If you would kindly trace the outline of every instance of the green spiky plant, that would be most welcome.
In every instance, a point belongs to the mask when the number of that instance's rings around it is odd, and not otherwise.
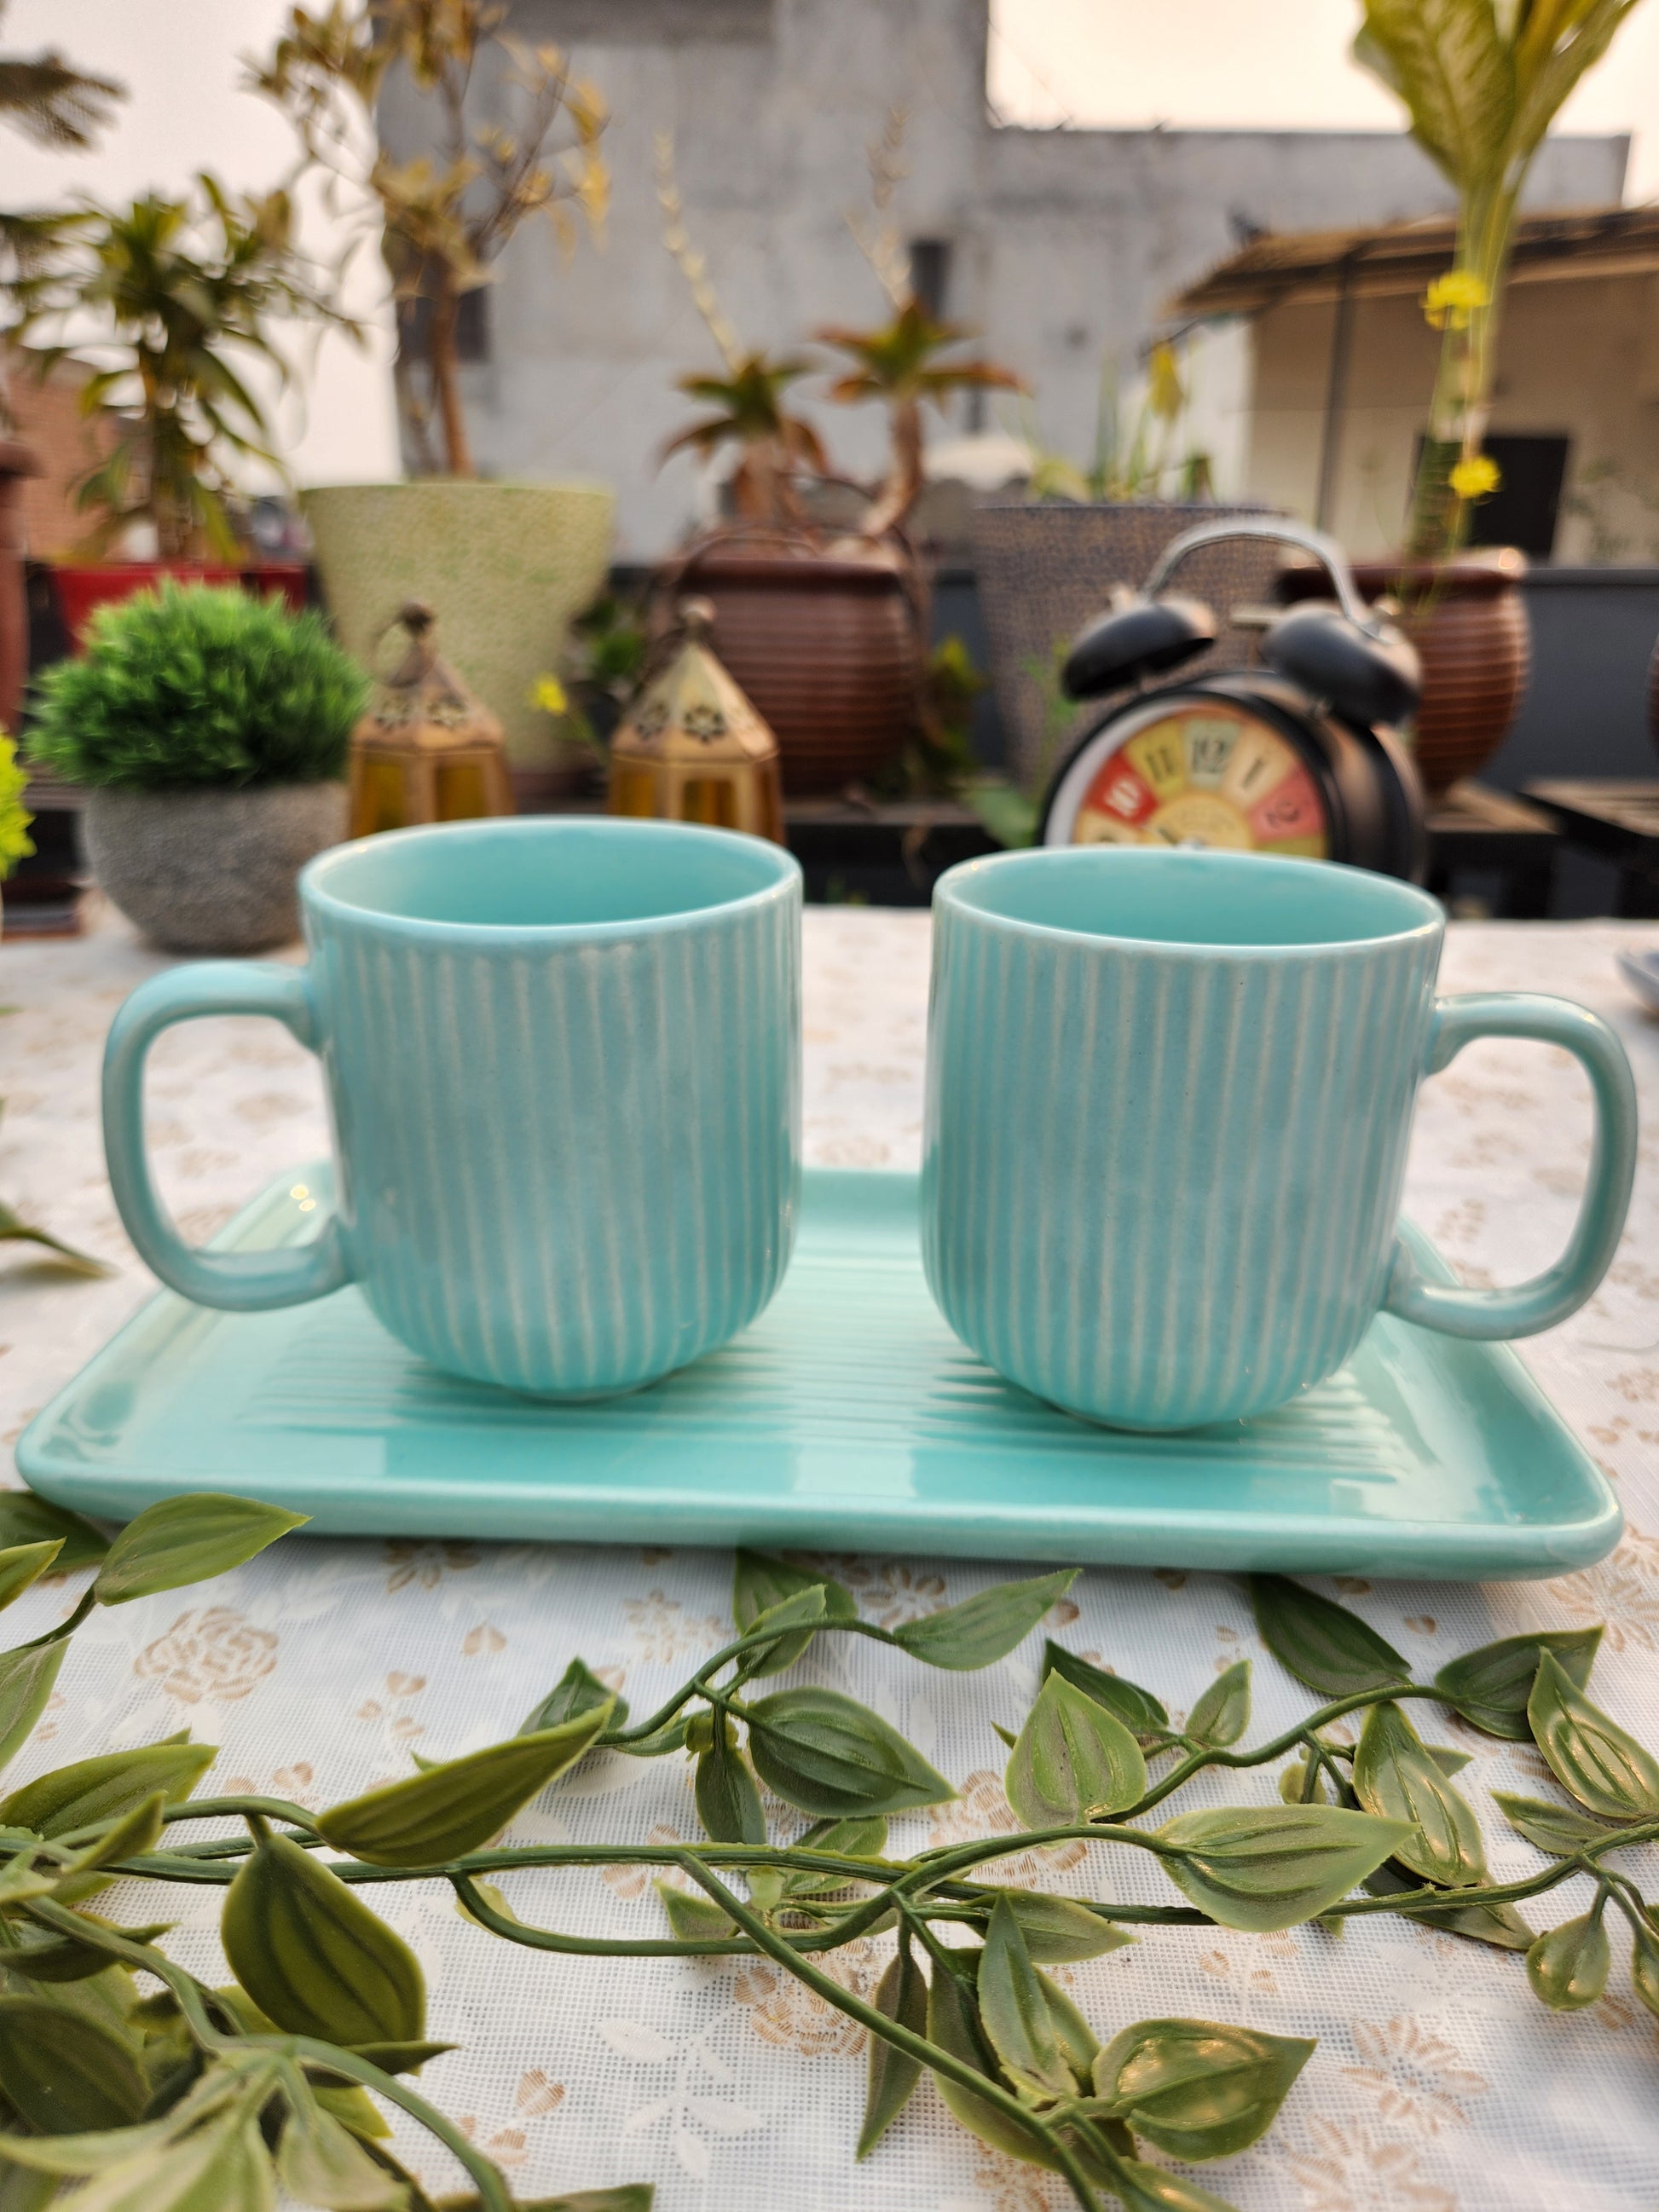
[[[1449,555],[1468,541],[1475,504],[1498,483],[1497,466],[1483,451],[1493,392],[1501,304],[1516,208],[1532,161],[1568,97],[1601,58],[1640,0],[1361,0],[1364,22],[1354,43],[1355,58],[1401,100],[1413,136],[1456,191],[1458,228],[1453,269],[1429,289],[1425,310],[1443,335],[1428,427],[1413,483],[1407,550],[1413,559]]]
[[[43,376],[64,357],[90,356],[102,362],[81,387],[81,409],[108,428],[107,451],[76,488],[76,506],[94,516],[88,549],[101,551],[138,521],[152,524],[161,558],[238,557],[240,544],[226,502],[248,462],[281,471],[266,404],[246,376],[250,363],[260,364],[286,388],[292,369],[270,332],[274,318],[301,318],[357,334],[357,325],[334,305],[331,279],[297,251],[293,204],[286,192],[234,196],[204,173],[185,198],[146,193],[123,209],[85,202],[68,210],[8,216],[0,240],[10,251],[5,290],[13,338]]]
[[[38,718],[29,732],[29,757],[77,786],[149,789],[297,783],[338,779],[343,773],[349,734],[368,697],[368,677],[336,646],[315,611],[294,616],[276,599],[263,600],[237,589],[166,581],[159,588],[99,609],[91,619],[82,653],[49,667],[37,685]]]

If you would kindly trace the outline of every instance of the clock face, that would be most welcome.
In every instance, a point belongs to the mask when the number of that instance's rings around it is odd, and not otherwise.
[[[1177,702],[1124,714],[1081,750],[1058,788],[1047,832],[1048,842],[1197,845],[1321,859],[1331,857],[1330,822],[1321,790],[1293,745],[1280,732],[1240,705],[1219,698]]]

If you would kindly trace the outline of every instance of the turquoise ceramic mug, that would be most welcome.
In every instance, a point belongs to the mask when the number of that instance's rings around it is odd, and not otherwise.
[[[550,1398],[606,1396],[650,1382],[726,1341],[768,1304],[787,1268],[799,1200],[799,868],[785,851],[757,839],[675,823],[527,817],[412,830],[337,847],[310,863],[299,881],[309,965],[209,962],[161,973],[138,988],[116,1016],[105,1055],[104,1121],[111,1184],[132,1243],[164,1283],[204,1304],[249,1311],[319,1297],[355,1280],[384,1326],[440,1369]],[[338,1206],[308,1246],[270,1253],[196,1251],[183,1244],[156,1195],[143,1139],[142,1081],[147,1048],[168,1024],[210,1013],[267,1013],[322,1056],[338,1158]]]
[[[1000,1372],[1047,1401],[1111,1426],[1164,1431],[1245,1416],[1285,1403],[1343,1364],[1379,1310],[1464,1338],[1516,1338],[1559,1322],[1590,1297],[1614,1254],[1632,1185],[1636,1133],[1635,1090],[1622,1046],[1605,1024],[1579,1006],[1526,994],[1435,998],[1444,915],[1427,894],[1392,878],[1327,864],[1216,852],[1079,848],[1006,854],[952,868],[936,886],[923,1188],[923,1254],[933,1296],[957,1335]],[[1485,1291],[1428,1283],[1413,1267],[1395,1225],[1419,1084],[1476,1036],[1535,1038],[1576,1054],[1593,1086],[1596,1131],[1585,1194],[1566,1252],[1547,1272],[1516,1288]]]

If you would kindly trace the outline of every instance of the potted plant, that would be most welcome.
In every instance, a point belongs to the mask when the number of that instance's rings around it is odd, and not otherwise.
[[[76,70],[53,49],[35,54],[0,56],[0,120],[38,145],[68,151],[86,150],[109,121],[114,104],[126,95],[119,82]],[[8,402],[3,368],[0,365],[0,726],[15,724],[27,672],[28,642],[23,562],[27,550],[20,493],[21,479],[40,472],[38,456],[14,435],[17,427]],[[4,253],[10,217],[0,212],[0,253]]]
[[[1115,586],[1138,587],[1170,538],[1197,521],[1264,511],[1258,504],[1215,502],[1209,456],[1189,434],[1192,368],[1182,345],[1160,339],[1148,352],[1144,373],[1129,392],[1121,392],[1115,363],[1102,368],[1093,454],[1085,465],[1047,447],[1027,425],[1030,468],[1024,495],[976,507],[972,520],[974,556],[1000,714],[1009,737],[1012,776],[1024,791],[1023,823],[1057,766],[1081,711],[1060,691],[1058,669],[1078,629],[1105,606]],[[1271,548],[1240,541],[1200,553],[1181,574],[1180,587],[1211,602],[1222,616],[1235,604],[1267,597],[1278,559]],[[1248,641],[1227,627],[1206,661],[1223,665],[1248,659]],[[1004,835],[1012,817],[1000,816],[994,829]]]
[[[923,488],[923,408],[968,390],[1021,388],[1012,371],[960,350],[969,332],[933,315],[914,292],[909,263],[889,223],[871,240],[854,229],[888,296],[890,319],[871,329],[823,328],[816,335],[847,362],[827,393],[837,404],[882,404],[889,419],[890,458],[884,480],[870,489],[834,479],[816,429],[787,406],[788,389],[813,368],[805,357],[774,358],[744,347],[720,311],[701,257],[690,245],[667,141],[659,141],[659,195],[666,219],[665,242],[685,273],[703,319],[723,357],[724,374],[683,376],[678,388],[713,409],[671,441],[665,453],[690,447],[709,459],[730,446],[738,456],[727,485],[733,517],[695,542],[671,568],[665,596],[671,605],[689,584],[714,604],[714,649],[778,737],[787,793],[830,792],[876,777],[927,722],[927,590],[903,526]],[[854,491],[859,515],[847,528],[811,520],[801,492],[816,477]],[[893,124],[872,159],[878,213],[884,216],[896,172]]]
[[[100,885],[144,933],[170,951],[246,953],[289,940],[298,932],[294,880],[305,860],[345,835],[344,770],[349,738],[368,696],[364,672],[334,644],[318,613],[291,614],[276,598],[262,601],[239,589],[179,585],[172,580],[91,615],[82,653],[47,670],[37,685],[38,717],[28,734],[29,759],[88,791],[83,822],[88,859]]]
[[[1364,0],[1354,56],[1401,100],[1413,136],[1456,190],[1459,227],[1453,267],[1428,289],[1424,311],[1443,336],[1426,432],[1419,455],[1403,561],[1358,566],[1362,590],[1392,594],[1423,661],[1424,691],[1414,728],[1418,766],[1431,793],[1474,772],[1502,744],[1526,686],[1531,646],[1521,585],[1525,557],[1514,549],[1469,553],[1480,501],[1498,488],[1498,469],[1482,448],[1492,410],[1501,305],[1516,206],[1534,157],[1566,99],[1606,51],[1638,0],[1575,0],[1496,9],[1486,0]]]
[[[92,518],[87,544],[94,556],[143,550],[147,557],[57,563],[55,573],[61,611],[77,643],[94,609],[170,574],[216,581],[244,576],[258,589],[281,588],[298,607],[307,587],[301,565],[247,562],[234,518],[236,471],[249,460],[278,468],[266,407],[246,378],[248,363],[261,363],[285,383],[290,372],[268,331],[272,317],[303,317],[353,328],[333,305],[325,277],[295,250],[293,207],[286,192],[239,198],[204,173],[183,199],[148,193],[123,209],[93,204],[7,218],[3,237],[11,264],[5,287],[15,317],[11,335],[43,374],[71,352],[100,363],[82,389],[82,410],[100,416],[108,433],[102,457],[76,487],[76,504]]]
[[[314,489],[302,500],[327,596],[345,645],[366,660],[400,605],[417,597],[434,606],[451,658],[502,722],[521,797],[550,794],[579,775],[585,757],[556,741],[534,698],[538,674],[556,662],[569,620],[595,597],[607,573],[614,501],[605,487],[582,483],[480,482],[467,426],[458,339],[464,300],[490,283],[495,261],[521,224],[540,216],[569,251],[580,220],[600,234],[609,187],[600,143],[607,117],[603,101],[556,47],[523,45],[502,28],[503,8],[485,0],[331,0],[325,11],[295,7],[271,56],[252,68],[250,82],[283,109],[299,135],[301,170],[317,171],[364,206],[388,271],[398,317],[398,394],[410,482]],[[421,137],[400,152],[380,140],[379,127],[398,96],[418,114]],[[477,120],[468,90],[482,74],[504,85],[511,110],[507,123]]]

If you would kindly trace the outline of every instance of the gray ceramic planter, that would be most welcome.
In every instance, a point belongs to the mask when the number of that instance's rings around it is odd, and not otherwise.
[[[88,793],[83,818],[88,858],[100,886],[143,933],[168,951],[242,955],[286,943],[300,934],[295,884],[299,871],[316,853],[344,839],[347,792],[341,782],[315,782],[228,789],[131,790],[100,787]]]

